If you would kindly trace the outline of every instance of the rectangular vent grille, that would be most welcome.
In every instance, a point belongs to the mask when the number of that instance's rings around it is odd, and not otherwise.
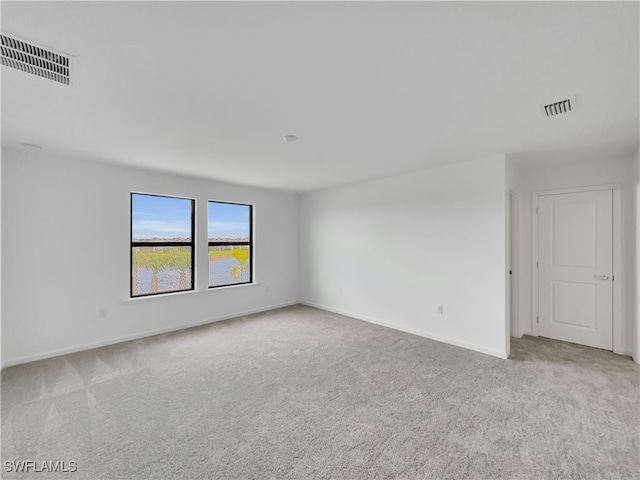
[[[570,112],[572,110],[571,99],[566,99],[564,100],[541,106],[541,110],[546,117],[550,117]]]
[[[4,34],[0,34],[0,38],[1,64],[5,66],[35,75],[67,85],[73,85],[73,73],[75,61],[73,57],[60,53],[48,48],[24,41],[12,36]]]

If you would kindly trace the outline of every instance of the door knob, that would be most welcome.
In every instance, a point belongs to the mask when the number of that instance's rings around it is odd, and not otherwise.
[[[608,280],[610,277],[607,275],[597,275],[595,276],[594,277],[594,278],[604,280]]]

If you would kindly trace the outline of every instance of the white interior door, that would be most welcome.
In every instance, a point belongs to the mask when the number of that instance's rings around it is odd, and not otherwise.
[[[539,258],[539,335],[552,338],[609,350],[613,348],[613,190],[599,190],[586,192],[546,195],[540,196],[538,206]]]

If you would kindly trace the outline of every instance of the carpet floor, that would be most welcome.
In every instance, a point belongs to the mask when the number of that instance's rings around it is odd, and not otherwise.
[[[402,479],[623,479],[640,478],[640,368],[627,357],[572,344],[530,337],[513,339],[511,359],[503,360],[323,311],[299,305],[177,332],[7,368],[2,372],[2,478],[147,479],[223,478],[228,479],[295,479],[318,478],[355,479],[397,478]],[[40,470],[44,461],[76,462],[75,473],[7,473],[15,460],[32,460]]]

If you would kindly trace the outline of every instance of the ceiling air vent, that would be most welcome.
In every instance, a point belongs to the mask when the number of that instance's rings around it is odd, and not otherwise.
[[[48,48],[29,42],[22,40],[10,35],[4,34],[0,34],[0,39],[1,61],[2,65],[29,73],[67,85],[73,86],[73,74],[75,63],[75,58]]]
[[[576,98],[572,97],[567,99],[544,105],[540,105],[540,109],[542,114],[546,117],[551,117],[566,113],[571,112],[573,107],[575,107],[575,99]]]

